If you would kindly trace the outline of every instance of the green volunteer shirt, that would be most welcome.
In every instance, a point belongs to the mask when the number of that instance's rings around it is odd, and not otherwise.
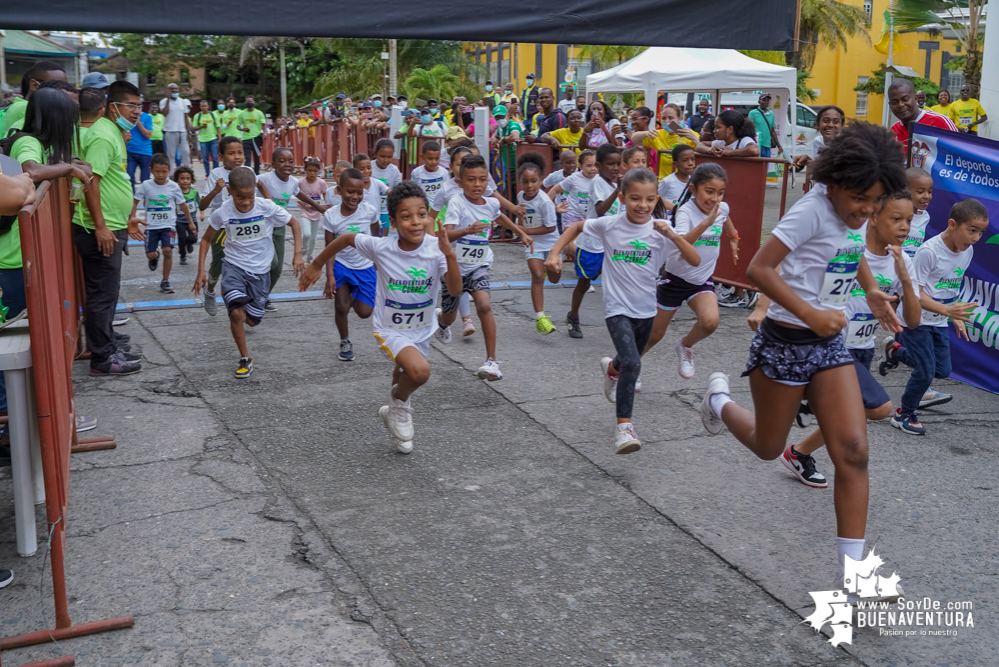
[[[257,137],[262,133],[265,117],[263,113],[259,109],[243,110],[239,115],[238,126],[246,129],[242,136],[243,139],[253,139]]]
[[[772,148],[772,142],[770,128],[776,129],[774,114],[772,110],[768,109],[765,112],[758,107],[749,112],[748,117],[753,123],[758,134],[758,143],[761,148]]]
[[[132,185],[126,171],[127,167],[126,147],[117,125],[104,117],[93,123],[81,139],[81,153],[79,157],[90,164],[94,175],[100,175],[101,209],[108,229],[112,231],[126,228],[133,201]],[[73,222],[89,230],[94,229],[94,223],[84,201],[77,205]]]
[[[163,131],[165,120],[165,116],[162,114],[156,114],[152,116],[152,127],[150,139],[154,141],[163,141]]]
[[[514,132],[518,132],[522,138],[524,131],[523,127],[519,122],[509,119],[505,127],[498,127],[496,134],[498,138],[502,139],[508,137]],[[501,150],[508,169],[512,170],[516,165],[516,143],[501,146]]]
[[[233,136],[238,138],[242,138],[242,133],[238,130],[241,111],[237,109],[227,110],[222,112],[220,126],[222,128],[223,136]]]
[[[192,125],[197,128],[204,122],[208,125],[198,131],[198,142],[209,142],[218,138],[217,125],[216,117],[211,112],[207,113],[198,112],[195,116]]]
[[[0,235],[0,269],[18,269],[23,267],[19,230],[19,223],[15,220],[14,224],[6,234]],[[27,135],[18,139],[11,148],[10,157],[21,163],[31,160],[39,164],[47,164],[43,146],[35,137]]]
[[[27,105],[27,101],[22,98],[15,98],[15,100],[9,104],[4,113],[3,120],[2,136],[6,138],[11,128],[22,129]]]

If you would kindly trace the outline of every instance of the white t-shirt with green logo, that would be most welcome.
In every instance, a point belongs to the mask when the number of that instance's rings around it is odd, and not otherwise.
[[[915,213],[912,219],[909,232],[903,244],[903,250],[910,258],[915,256],[916,252],[925,240],[926,227],[931,219],[927,211],[923,211]]]
[[[855,230],[848,228],[836,213],[824,188],[811,190],[789,210],[774,229],[773,235],[790,250],[780,266],[780,276],[796,294],[812,307],[821,310],[836,310],[845,311],[865,247],[867,223]],[[772,301],[767,316],[777,322],[808,328],[805,323],[777,302]]]
[[[163,185],[157,185],[153,179],[149,179],[141,184],[134,193],[134,199],[142,204],[146,212],[146,230],[167,229],[174,228],[177,217],[176,207],[185,201],[183,193],[176,182],[170,181]]]
[[[274,253],[274,246],[272,238],[274,228],[286,225],[291,218],[290,214],[283,208],[266,199],[256,198],[250,212],[240,212],[230,198],[211,214],[208,220],[209,225],[216,230],[226,228],[225,251],[224,261],[251,274],[258,275],[269,273]]]
[[[723,226],[729,214],[728,203],[722,202],[713,225],[703,232],[693,244],[701,259],[700,264],[695,267],[683,260],[677,247],[672,247],[667,255],[666,270],[671,273],[694,285],[700,285],[709,281],[714,272],[719,257]],[[689,200],[677,211],[674,221],[674,227],[677,234],[684,235],[702,222],[709,215],[700,210],[695,201]]]
[[[370,225],[379,222],[379,214],[377,209],[369,203],[362,201],[352,214],[346,215],[342,212],[342,205],[330,208],[323,214],[323,229],[338,236],[348,233],[355,233],[370,236],[371,232]],[[356,248],[348,246],[336,254],[335,261],[347,268],[355,270],[363,270],[372,266],[372,262],[359,254]]]
[[[560,183],[562,190],[566,193],[569,204],[569,209],[563,216],[563,228],[580,221],[587,219],[590,210],[589,203],[592,184],[601,177],[588,178],[583,175],[582,171],[578,169]],[[594,236],[585,231],[585,226],[583,231],[577,238],[575,242],[578,248],[593,253],[603,253],[603,247],[599,240]]]
[[[640,225],[628,221],[626,211],[618,214],[585,221],[584,230],[602,243],[605,253],[602,271],[602,288],[606,317],[622,315],[638,319],[654,318],[657,312],[656,299],[656,282],[659,269],[665,261],[668,250],[676,246],[655,229],[652,220]]]
[[[526,200],[523,191],[518,192],[517,202],[527,209],[522,221],[525,228],[551,227],[552,231],[546,234],[532,235],[535,253],[550,251],[558,239],[559,235],[557,228],[557,215],[554,204],[551,199],[543,190],[539,190],[533,200]]]
[[[866,299],[866,292],[855,279],[851,289],[851,296],[845,312],[848,320],[848,325],[843,331],[847,348],[858,349],[870,349],[874,347],[876,334],[879,327],[878,321],[872,313]],[[901,281],[897,275],[894,256],[890,253],[879,256],[865,248],[864,255],[881,292],[890,295],[897,294],[901,300],[903,290]],[[914,270],[912,261],[903,253],[906,270],[911,279]]]
[[[373,320],[374,331],[385,337],[387,333],[403,336],[413,341],[414,345],[425,341],[434,333],[436,319],[434,315],[435,303],[443,277],[447,270],[447,260],[439,248],[437,237],[426,235],[420,247],[412,251],[405,251],[400,248],[398,235],[378,238],[358,235],[354,240],[356,252],[367,261],[373,262],[376,268],[377,282]]]
[[[921,245],[914,258],[912,280],[914,289],[918,290],[922,286],[924,293],[939,303],[946,305],[955,303],[958,299],[964,276],[973,258],[973,246],[959,253],[952,252],[946,245],[941,236],[937,235]],[[930,312],[924,309],[921,316],[921,325],[946,327],[949,321],[946,316]],[[898,314],[904,320],[901,307]]]
[[[464,192],[451,198],[447,203],[447,210],[443,224],[457,230],[469,227],[478,222],[488,223],[490,226],[480,232],[463,236],[452,244],[455,250],[459,268],[463,276],[483,266],[491,267],[493,260],[493,252],[489,244],[489,236],[492,222],[500,216],[500,203],[493,197],[484,197],[484,204],[476,204],[468,200]]]
[[[297,208],[297,195],[299,191],[299,184],[298,179],[291,177],[286,181],[281,180],[275,172],[271,171],[258,176],[257,180],[265,185],[271,196],[271,200],[276,204],[284,208]],[[257,197],[264,197],[258,190]]]
[[[432,172],[428,171],[424,165],[420,165],[412,170],[409,179],[417,183],[424,191],[428,201],[428,211],[435,198],[437,193],[441,191],[450,178],[447,170],[439,166],[436,171]]]

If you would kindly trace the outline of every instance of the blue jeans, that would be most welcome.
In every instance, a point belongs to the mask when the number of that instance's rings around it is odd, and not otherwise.
[[[20,267],[16,269],[0,269],[0,287],[3,291],[2,302],[8,309],[7,318],[14,318],[26,308],[26,295],[23,271]],[[4,377],[0,371],[0,410],[7,410],[7,401]]]
[[[951,362],[949,344],[948,328],[922,325],[914,329],[904,329],[900,342],[903,346],[897,353],[899,361],[913,368],[912,372],[901,399],[901,408],[903,413],[913,413],[918,407],[923,395],[930,386],[934,378],[943,379],[951,374]]]
[[[129,152],[127,154],[127,171],[134,190],[136,185],[134,177],[137,166],[140,171],[140,184],[150,178],[150,173],[151,155],[145,155]]]
[[[760,149],[760,158],[771,158],[771,147],[766,147],[760,146],[759,151]]]
[[[205,142],[199,142],[200,151],[206,175],[209,174],[212,168],[218,168],[219,164],[218,139],[212,139],[211,141]],[[209,161],[211,161],[211,169],[209,166]]]

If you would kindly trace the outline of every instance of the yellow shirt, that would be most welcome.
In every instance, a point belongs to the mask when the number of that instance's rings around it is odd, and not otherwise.
[[[927,108],[930,110],[950,118],[956,122],[956,118],[954,118],[954,108],[952,103],[945,107],[938,104],[934,106]]]
[[[309,126],[311,122],[309,119],[299,118],[297,121],[297,125],[300,127],[307,127]]]
[[[563,146],[578,146],[580,140],[583,134],[583,131],[581,127],[574,135],[569,128],[561,128],[550,132],[549,135],[554,138]],[[580,153],[580,149],[575,148],[577,155]]]
[[[959,99],[951,102],[950,107],[952,110],[952,117],[960,130],[967,131],[970,125],[978,120],[979,117],[986,115],[985,111],[982,107],[978,99],[971,98],[965,101]]]
[[[659,176],[660,180],[672,173],[672,157],[671,152],[674,147],[681,144],[688,145],[694,148],[695,142],[675,134],[670,133],[664,129],[659,129],[655,137],[646,137],[643,142],[643,146],[656,149],[662,151],[659,155]],[[696,131],[694,134],[699,137]]]

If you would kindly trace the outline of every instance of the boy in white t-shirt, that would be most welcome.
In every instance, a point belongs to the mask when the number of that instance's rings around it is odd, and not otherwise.
[[[189,230],[196,233],[193,218],[179,185],[170,179],[170,160],[164,154],[156,154],[151,161],[151,172],[152,178],[142,183],[135,191],[131,216],[136,222],[145,225],[146,254],[150,271],[155,271],[160,255],[157,247],[162,245],[163,263],[163,271],[159,289],[165,293],[175,293],[169,282],[172,265],[172,251],[176,235],[175,227],[178,209],[186,216]],[[139,202],[143,203],[146,219],[142,221],[135,217]]]
[[[433,202],[436,195],[442,189],[449,178],[447,170],[440,167],[441,147],[436,141],[426,141],[421,148],[421,156],[423,164],[413,169],[409,179],[421,186],[425,192],[428,202]]]
[[[695,150],[690,146],[685,144],[679,144],[672,149],[672,164],[676,167],[675,171],[664,178],[660,181],[658,191],[667,209],[672,210],[678,203],[696,166]]]
[[[299,290],[304,291],[320,277],[322,267],[348,248],[353,249],[362,257],[374,263],[377,276],[374,317],[374,334],[380,348],[394,363],[389,404],[380,408],[379,414],[390,433],[390,439],[400,453],[412,452],[414,431],[410,398],[413,392],[428,381],[431,371],[427,357],[434,328],[434,304],[442,281],[452,293],[460,293],[462,282],[454,251],[443,233],[436,238],[425,233],[430,224],[427,200],[422,188],[411,181],[403,181],[394,188],[388,197],[387,204],[391,222],[398,232],[398,237],[375,238],[369,235],[348,232],[333,240],[306,270],[300,280]]]
[[[988,211],[978,200],[969,198],[958,201],[951,209],[946,230],[922,244],[914,257],[914,284],[920,290],[921,324],[904,329],[900,343],[890,337],[883,342],[885,358],[879,369],[883,376],[900,362],[914,368],[901,398],[901,404],[892,417],[892,425],[907,434],[920,435],[925,434],[925,428],[918,420],[916,410],[934,378],[947,378],[951,371],[948,328],[948,321],[953,322],[958,336],[968,341],[965,323],[970,320],[979,303],[960,302],[959,297],[966,272],[973,258],[973,247],[988,227]]]
[[[512,231],[522,239],[529,253],[533,248],[533,238],[501,212],[499,201],[485,195],[489,180],[485,159],[477,155],[465,155],[461,163],[459,181],[463,191],[448,202],[441,234],[446,234],[454,247],[462,277],[462,291],[454,294],[448,289],[442,292],[441,307],[438,311],[439,328],[436,334],[443,344],[451,341],[450,326],[455,320],[462,292],[471,294],[482,326],[487,358],[477,372],[478,378],[492,381],[503,378],[496,360],[496,324],[492,313],[489,289],[489,270],[493,262],[493,254],[489,244],[489,233],[494,222]]]
[[[240,379],[248,378],[253,369],[253,361],[248,352],[244,325],[257,326],[265,313],[264,307],[269,289],[270,271],[274,248],[271,238],[274,227],[291,225],[295,247],[293,264],[296,277],[305,268],[301,253],[301,231],[297,220],[270,200],[256,197],[256,178],[252,170],[246,167],[238,167],[229,174],[229,199],[212,213],[208,220],[208,227],[201,241],[197,276],[192,290],[196,295],[206,286],[205,259],[213,240],[224,229],[226,236],[226,251],[221,272],[221,292],[229,313],[231,331],[240,354],[240,361],[234,376]]]
[[[340,338],[338,359],[342,361],[353,361],[354,355],[349,334],[348,316],[352,308],[361,320],[370,317],[376,304],[375,297],[377,278],[374,263],[361,255],[351,246],[339,252],[335,260],[331,259],[326,265],[327,280],[323,295],[335,302],[335,322]],[[325,212],[323,219],[326,246],[330,245],[337,238],[348,233],[370,235],[379,228],[378,209],[364,200],[363,175],[357,170],[352,168],[342,171],[338,188],[341,203]]]
[[[544,178],[542,185],[546,192],[573,174],[577,168],[577,161],[576,152],[570,148],[562,151],[559,157],[559,169],[553,171]],[[567,195],[564,191],[551,200],[557,206],[568,200]],[[564,228],[561,213],[558,213],[557,223],[559,234],[561,234]]]

